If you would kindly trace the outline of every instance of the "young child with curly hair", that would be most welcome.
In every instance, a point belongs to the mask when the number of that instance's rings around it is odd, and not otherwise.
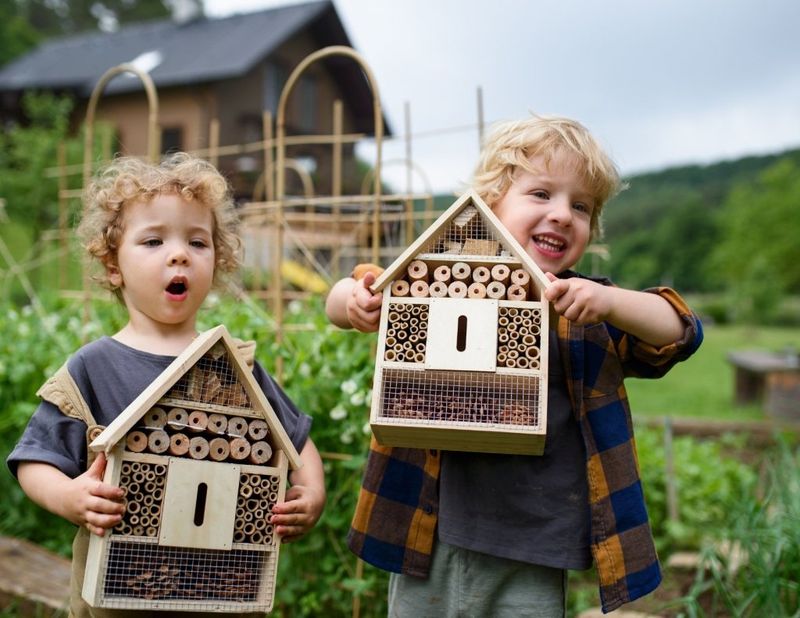
[[[125,305],[129,320],[115,335],[102,337],[80,348],[68,361],[54,389],[48,388],[23,435],[6,462],[27,495],[37,504],[79,526],[73,549],[71,616],[121,616],[141,613],[89,608],[81,597],[89,533],[101,535],[119,523],[125,510],[121,488],[102,482],[106,460],[102,453],[88,466],[87,435],[89,428],[109,425],[195,338],[197,313],[215,282],[238,268],[240,241],[235,229],[236,218],[227,181],[210,163],[179,152],[157,165],[127,157],[117,159],[99,174],[86,191],[84,215],[78,232],[89,255],[101,268],[97,279]],[[309,435],[311,418],[299,411],[259,363],[254,362],[253,373],[305,465],[291,472],[284,502],[276,504],[269,518],[284,542],[298,539],[316,525],[325,503],[324,475],[319,454]],[[75,418],[67,393],[72,387],[88,408],[90,418]],[[178,612],[159,612],[159,616],[186,615]]]

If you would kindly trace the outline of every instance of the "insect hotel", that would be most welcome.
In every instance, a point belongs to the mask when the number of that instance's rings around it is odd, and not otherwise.
[[[104,481],[119,486],[125,492],[126,510],[121,522],[102,537],[91,535],[82,595],[94,607],[146,610],[179,610],[199,612],[270,611],[273,603],[280,541],[268,520],[273,505],[284,499],[288,470],[300,467],[300,458],[233,340],[223,325],[200,334],[191,345],[89,445],[92,451],[108,454]]]
[[[375,292],[384,291],[370,420],[373,433],[380,444],[391,446],[535,455],[543,453],[546,427],[549,304],[541,295],[549,280],[476,193],[471,191],[463,195],[380,275],[371,288]]]

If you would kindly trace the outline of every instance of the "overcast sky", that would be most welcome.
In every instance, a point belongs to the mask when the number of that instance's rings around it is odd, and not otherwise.
[[[531,112],[572,116],[593,131],[627,175],[682,164],[703,163],[800,147],[800,0],[472,0],[333,0],[354,48],[363,55],[376,77],[384,110],[398,139],[406,133],[404,105],[410,105],[413,160],[424,173],[413,177],[413,190],[459,191],[468,180],[479,152],[477,91],[481,88],[485,123],[522,117]],[[247,12],[293,2],[265,0],[204,0],[210,17]],[[384,161],[402,159],[406,153],[403,139],[385,142]],[[406,188],[403,167],[388,162],[385,174],[398,191]]]

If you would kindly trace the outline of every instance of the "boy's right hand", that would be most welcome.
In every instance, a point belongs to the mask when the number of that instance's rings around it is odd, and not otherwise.
[[[120,522],[125,511],[125,507],[122,502],[124,494],[120,488],[103,482],[106,460],[105,455],[100,453],[90,467],[84,473],[70,481],[64,495],[65,518],[80,526],[85,527],[92,533],[102,537],[106,529],[114,527]]]
[[[378,331],[382,302],[382,293],[374,294],[369,288],[376,280],[375,273],[367,272],[361,280],[356,280],[346,301],[346,315],[352,327],[362,332],[373,332]]]

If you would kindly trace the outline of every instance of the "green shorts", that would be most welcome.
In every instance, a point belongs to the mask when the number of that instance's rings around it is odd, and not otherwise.
[[[533,618],[563,618],[566,614],[566,593],[567,571],[500,558],[436,542],[429,578],[423,579],[393,573],[389,577],[389,618]]]

